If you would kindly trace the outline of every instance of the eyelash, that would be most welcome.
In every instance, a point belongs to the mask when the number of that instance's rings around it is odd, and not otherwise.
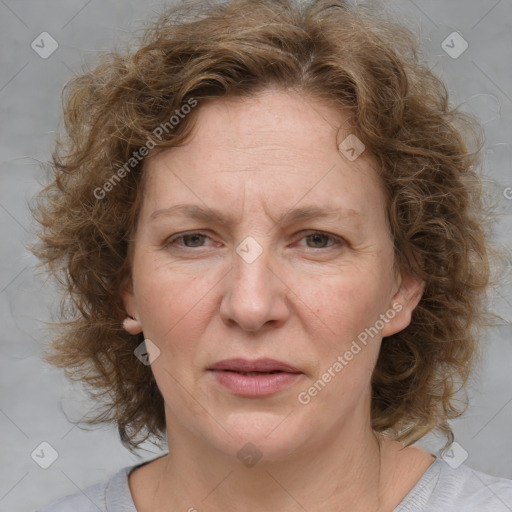
[[[339,237],[330,234],[322,231],[311,231],[304,235],[300,240],[316,235],[322,235],[327,237],[332,243],[324,247],[316,248],[310,247],[306,247],[314,250],[325,249],[330,248],[336,245],[343,244],[346,242]],[[172,237],[165,243],[165,248],[172,248],[173,244],[181,239],[183,241],[185,237],[190,236],[196,235],[203,236],[207,238],[211,238],[206,234],[199,231],[192,231],[179,234]],[[181,245],[176,248],[181,249],[192,249],[204,247],[205,246],[189,247]]]

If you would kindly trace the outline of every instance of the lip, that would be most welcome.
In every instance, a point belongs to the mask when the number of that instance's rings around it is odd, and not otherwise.
[[[286,363],[272,359],[260,359],[251,361],[243,359],[228,359],[216,363],[207,369],[214,377],[219,384],[228,389],[234,394],[241,396],[252,397],[258,397],[271,395],[291,385],[299,379],[302,374],[298,369]],[[258,375],[243,375],[249,372],[265,372],[264,374]]]
[[[264,358],[253,360],[248,360],[241,358],[234,358],[220,361],[212,365],[208,370],[228,370],[236,372],[266,372],[277,371],[291,373],[303,373],[296,368],[286,363],[274,359]]]

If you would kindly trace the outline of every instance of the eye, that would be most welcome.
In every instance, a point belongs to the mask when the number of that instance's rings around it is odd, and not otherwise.
[[[210,238],[208,236],[202,233],[198,232],[191,232],[178,235],[172,237],[166,242],[165,247],[177,246],[179,248],[193,248],[200,247],[204,246],[205,241]]]
[[[342,243],[341,239],[332,235],[322,232],[314,232],[302,238],[302,240],[306,240],[307,248],[320,249],[330,247],[334,245]]]

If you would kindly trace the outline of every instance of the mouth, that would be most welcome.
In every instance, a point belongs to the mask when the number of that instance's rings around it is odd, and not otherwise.
[[[283,362],[271,359],[262,359],[251,361],[243,359],[229,359],[217,363],[206,369],[215,377],[216,382],[232,393],[236,395],[248,397],[257,397],[268,396],[288,387],[297,381],[303,373],[295,367]]]
[[[207,369],[214,371],[227,371],[252,376],[265,375],[279,373],[288,373],[297,374],[302,373],[300,370],[284,362],[268,358],[253,360],[254,361],[238,358],[236,359],[228,359],[216,363]]]
[[[230,372],[239,374],[241,375],[255,377],[253,376],[271,375],[277,373],[289,373],[287,372],[282,372],[278,370],[274,371],[266,372],[252,371],[254,372],[245,372],[233,370],[216,370],[219,371]]]

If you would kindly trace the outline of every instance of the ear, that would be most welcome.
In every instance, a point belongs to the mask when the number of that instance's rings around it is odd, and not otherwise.
[[[123,322],[123,328],[133,336],[142,332],[142,327],[135,298],[133,291],[133,287],[131,277],[127,277],[123,282],[121,288],[121,295],[127,316]]]
[[[389,312],[394,310],[395,314],[385,325],[382,331],[383,337],[390,336],[399,332],[406,328],[410,323],[412,318],[412,314],[419,302],[423,294],[425,286],[425,282],[418,277],[413,276],[409,274],[404,274],[401,278],[398,290],[391,300]]]

